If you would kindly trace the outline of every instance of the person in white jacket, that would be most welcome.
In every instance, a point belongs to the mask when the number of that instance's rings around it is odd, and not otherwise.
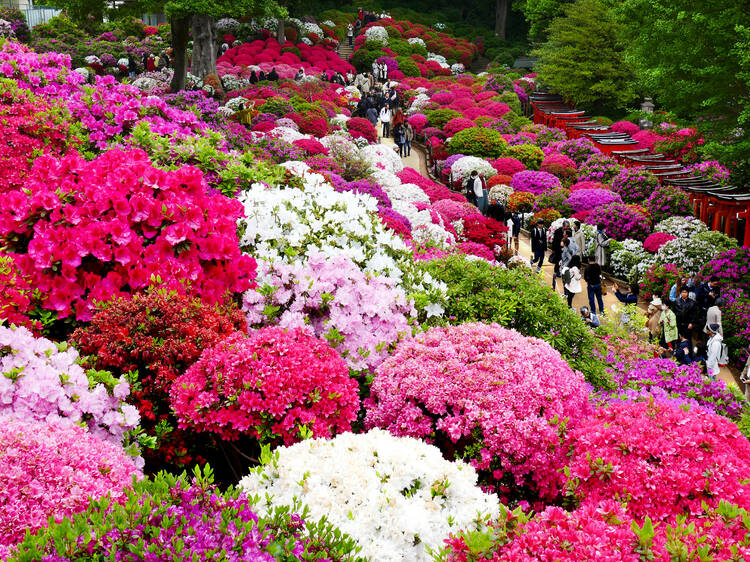
[[[380,110],[379,118],[382,124],[382,137],[390,137],[390,132],[391,112],[387,104]]]
[[[568,267],[563,268],[562,275],[564,282],[565,296],[566,294],[568,306],[572,308],[572,302],[576,294],[581,293],[582,291],[581,280],[582,276],[580,270],[581,263],[580,260],[580,256],[577,254],[571,257]]]
[[[713,379],[717,377],[720,371],[719,362],[721,358],[723,340],[722,336],[719,332],[720,326],[714,323],[709,325],[706,329],[706,331],[710,336],[707,346],[707,353],[706,368],[708,376]]]

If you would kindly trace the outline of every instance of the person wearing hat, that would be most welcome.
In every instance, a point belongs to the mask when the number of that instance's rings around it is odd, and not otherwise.
[[[646,325],[649,331],[649,341],[652,343],[659,340],[661,333],[661,324],[662,302],[660,297],[654,297],[652,301],[649,304],[647,311],[647,318]]]
[[[589,327],[594,328],[600,326],[600,321],[597,315],[591,312],[587,306],[582,306],[580,309],[580,314],[583,320]]]
[[[707,326],[707,332],[710,336],[707,347],[707,351],[706,368],[708,376],[713,379],[717,377],[720,371],[719,362],[721,358],[722,352],[723,336],[719,333],[720,327],[718,324],[713,323]]]

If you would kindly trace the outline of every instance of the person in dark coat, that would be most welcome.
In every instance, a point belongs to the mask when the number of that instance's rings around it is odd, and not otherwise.
[[[251,73],[249,80],[250,83],[252,84],[256,84],[259,80],[258,76],[255,70],[254,69]]]
[[[683,286],[681,289],[680,294],[674,305],[674,310],[677,320],[678,332],[690,334],[696,325],[697,319],[697,308],[695,302],[689,298],[689,293],[688,288]]]
[[[261,69],[258,75],[258,80],[259,82],[267,80],[267,77],[264,71],[262,70]]]
[[[277,72],[275,67],[273,67],[271,71],[268,75],[268,80],[273,81],[277,81],[279,80],[279,76]]]
[[[638,300],[638,285],[636,284],[629,286],[621,287],[616,283],[614,283],[613,287],[615,290],[615,296],[621,303],[626,304],[637,304]]]
[[[562,226],[558,228],[554,231],[552,240],[550,262],[554,264],[554,268],[552,282],[552,289],[555,290],[556,286],[556,281],[560,276],[560,272],[562,253],[563,248],[562,243],[565,231],[571,227],[568,221],[564,221]]]
[[[674,356],[678,363],[682,365],[688,365],[696,361],[693,353],[692,346],[689,336],[683,332],[679,332],[679,341],[676,346],[674,352]]]
[[[547,233],[546,229],[541,222],[536,222],[532,227],[530,234],[531,245],[531,249],[533,253],[533,258],[531,262],[532,266],[536,263],[537,265],[537,273],[541,271],[541,270],[548,245],[547,240]]]
[[[604,308],[602,292],[602,273],[600,265],[596,261],[596,256],[593,254],[588,257],[588,264],[584,273],[584,279],[587,284],[587,290],[590,310],[595,314],[597,310],[595,300],[599,303],[599,314],[604,313]]]
[[[138,69],[137,64],[132,54],[128,54],[128,67],[129,75],[132,79],[133,78],[135,77]]]

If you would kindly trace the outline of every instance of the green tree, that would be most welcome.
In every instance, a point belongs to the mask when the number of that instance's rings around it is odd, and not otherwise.
[[[699,119],[700,127],[707,140],[704,150],[706,156],[716,157],[734,168],[740,182],[746,183],[750,177],[750,53],[750,8],[747,1],[721,0],[675,0],[668,2],[653,0],[626,0],[614,5],[615,14],[625,27],[628,44],[626,53],[638,76],[638,84],[643,93],[654,98],[659,106],[687,119]]]
[[[533,53],[540,58],[537,68],[539,81],[578,107],[600,113],[623,107],[634,98],[630,85],[632,73],[625,60],[623,48],[618,39],[621,29],[606,6],[599,0],[578,0],[564,9],[564,16],[554,20],[549,29],[549,40]]]
[[[101,22],[107,7],[107,0],[46,0],[44,4],[64,10],[72,20],[79,22],[83,22],[92,17],[97,22]]]
[[[529,26],[529,38],[533,41],[541,42],[546,39],[548,29],[553,20],[559,17],[563,14],[564,7],[570,3],[570,0],[516,0],[513,4],[514,8],[522,12]]]

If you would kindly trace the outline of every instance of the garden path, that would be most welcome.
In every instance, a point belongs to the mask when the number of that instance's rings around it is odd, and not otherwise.
[[[532,256],[529,237],[525,232],[521,232],[519,239],[519,254],[527,258]],[[614,294],[611,283],[606,283],[608,291],[603,297],[604,304],[606,310],[611,311],[613,305],[620,305]],[[719,377],[727,385],[733,385],[742,389],[731,370],[722,366]],[[582,306],[588,306],[588,300],[587,293],[585,289],[585,282],[581,282],[584,287],[584,291],[575,296],[573,302],[573,307],[578,309]],[[545,284],[551,287],[552,277],[554,266],[547,262],[545,257],[545,262],[542,269]],[[562,282],[558,278],[557,289],[558,293],[563,293]],[[640,301],[639,306],[645,311],[647,307],[647,303]],[[562,296],[559,298],[566,298]]]
[[[426,158],[424,151],[412,145],[411,155],[402,158],[405,167],[411,167],[425,177],[429,177],[426,162]],[[393,139],[389,137],[382,137],[381,140],[382,144],[395,148],[395,143]],[[379,122],[377,128],[378,132],[383,131]]]

